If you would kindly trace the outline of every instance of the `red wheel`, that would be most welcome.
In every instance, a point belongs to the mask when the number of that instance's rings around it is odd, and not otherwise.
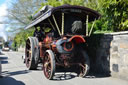
[[[38,49],[39,51],[37,43],[35,43],[35,41],[33,37],[29,37],[29,38],[26,42],[25,55],[25,60],[26,66],[29,70],[33,70],[37,68],[38,63],[37,59],[37,55],[39,58],[39,54],[36,52],[39,52]],[[37,47],[36,48],[36,46],[37,46]]]
[[[51,50],[47,50],[45,56],[44,57],[43,68],[45,77],[50,80],[54,78],[53,77],[55,73],[55,58],[53,52]]]

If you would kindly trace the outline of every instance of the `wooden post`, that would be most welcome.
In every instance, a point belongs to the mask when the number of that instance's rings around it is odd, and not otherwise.
[[[54,21],[58,31],[60,36],[61,36],[61,33],[58,25],[54,15],[52,15]]]
[[[64,13],[62,13],[62,35],[64,35]]]
[[[54,30],[56,30],[50,19],[48,17],[48,20]]]
[[[86,36],[88,36],[88,14],[86,17]]]
[[[92,25],[91,28],[90,33],[89,31],[89,36],[90,36],[94,27],[94,26],[96,19],[95,20]]]

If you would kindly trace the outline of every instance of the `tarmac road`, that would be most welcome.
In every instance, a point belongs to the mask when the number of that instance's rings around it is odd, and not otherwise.
[[[65,73],[57,73],[55,76],[54,80],[49,80],[45,78],[42,69],[41,71],[41,66],[39,66],[38,70],[36,70],[28,71],[26,67],[23,63],[22,57],[23,53],[13,52],[4,52],[4,54],[2,55],[0,55],[0,59],[2,60],[2,74],[4,77],[5,78],[0,78],[0,85],[128,85],[128,81],[118,79],[110,77],[94,78],[96,77],[92,78],[84,78],[76,77],[76,74],[72,73],[66,73],[66,75],[63,74]]]

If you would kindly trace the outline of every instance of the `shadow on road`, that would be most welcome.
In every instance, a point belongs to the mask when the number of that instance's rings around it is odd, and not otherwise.
[[[90,78],[88,79],[97,78],[103,78],[110,77],[110,75],[102,74],[93,73],[89,73],[85,78]]]
[[[18,81],[13,78],[9,77],[3,77],[5,78],[0,78],[0,85],[25,85],[22,81]]]
[[[31,71],[25,70],[20,71],[10,72],[7,71],[1,73],[3,74],[3,75],[7,77],[12,76],[18,75],[25,74],[29,73]]]
[[[0,57],[1,60],[7,60],[9,58],[7,57]]]
[[[73,73],[68,74],[63,73],[59,74],[55,74],[54,78],[52,79],[56,81],[62,81],[60,80],[64,81],[62,80],[68,80],[72,79],[76,77],[78,77],[78,75],[74,73],[72,74]],[[98,78],[102,78],[111,77],[109,75],[95,74],[91,74],[89,73],[88,75],[83,78],[90,79]]]
[[[7,64],[8,62],[8,57],[4,56],[0,56],[1,65],[2,64]]]
[[[0,55],[6,55],[4,53],[0,52]]]
[[[54,81],[58,81],[69,80],[74,78],[78,76],[75,75],[70,73],[71,74],[62,73],[58,73],[60,74],[55,74],[53,79]]]

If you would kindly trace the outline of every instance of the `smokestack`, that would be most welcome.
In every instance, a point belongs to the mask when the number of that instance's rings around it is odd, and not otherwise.
[[[0,32],[0,37],[2,37],[6,43],[8,40],[7,36],[5,32]]]

